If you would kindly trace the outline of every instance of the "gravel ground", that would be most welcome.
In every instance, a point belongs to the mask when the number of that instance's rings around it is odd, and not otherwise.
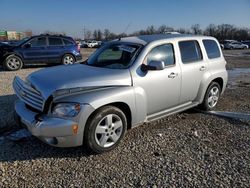
[[[250,187],[250,122],[239,120],[234,120],[203,114],[192,110],[191,110],[143,125],[129,131],[121,144],[113,151],[99,155],[88,154],[82,147],[65,149],[49,147],[33,137],[29,137],[16,141],[0,138],[0,187],[126,187]],[[250,73],[245,73],[237,76],[233,72],[230,76],[230,83],[216,110],[229,111],[250,112]],[[0,123],[14,124],[11,115],[15,98],[11,86],[14,75],[18,75],[23,78],[28,74],[38,69],[34,67],[15,72],[0,72],[0,81],[1,85],[0,96]],[[242,68],[249,71],[250,65],[250,57],[227,57],[227,69]]]

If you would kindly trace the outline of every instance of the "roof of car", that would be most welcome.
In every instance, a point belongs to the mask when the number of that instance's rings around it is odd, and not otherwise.
[[[65,35],[57,34],[41,34],[39,35],[35,35],[31,37],[35,37],[43,36],[56,37],[60,37],[70,39],[71,39],[73,38]]]
[[[140,44],[145,45],[151,42],[165,39],[178,38],[186,38],[199,37],[203,37],[205,36],[200,36],[188,34],[157,34],[153,35],[144,35],[136,36],[121,38],[120,41],[127,42],[136,43]]]

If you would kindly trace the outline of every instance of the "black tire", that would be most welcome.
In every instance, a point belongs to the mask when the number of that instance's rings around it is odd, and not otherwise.
[[[207,111],[209,111],[215,108],[217,104],[220,97],[221,92],[221,88],[219,84],[216,82],[212,82],[209,86],[204,97],[202,104],[200,106],[201,109]],[[215,105],[212,105],[211,97],[212,98],[214,97],[212,96],[211,95],[211,90],[214,89],[215,92],[217,90],[213,88],[218,88],[217,89],[218,91],[218,95],[216,95],[218,97],[217,101],[215,100],[217,102],[213,104]],[[215,97],[215,95],[213,96]]]
[[[104,106],[99,109],[92,115],[91,116],[87,122],[84,132],[84,146],[90,151],[97,154],[109,151],[113,149],[117,146],[124,136],[127,130],[127,120],[125,115],[119,108],[112,106]],[[112,126],[109,124],[106,125],[106,117],[109,117],[112,116]],[[119,123],[117,125],[121,123],[122,123],[122,128],[118,129],[120,130],[114,128],[118,119],[119,119]],[[101,146],[101,140],[106,140],[104,139],[108,137],[107,142],[106,141],[106,146]],[[106,131],[101,133],[97,133],[98,128],[99,128],[102,127],[101,131]],[[112,136],[117,136],[117,141],[116,139],[115,143]],[[119,139],[118,137],[117,135],[119,135]]]
[[[7,56],[5,60],[4,59],[4,63],[3,66],[5,70],[11,71],[15,71],[21,69],[23,65],[22,59],[19,57],[13,54],[8,56]]]
[[[74,56],[70,54],[65,54],[62,59],[62,62],[60,62],[64,65],[67,65],[74,64],[76,61]]]

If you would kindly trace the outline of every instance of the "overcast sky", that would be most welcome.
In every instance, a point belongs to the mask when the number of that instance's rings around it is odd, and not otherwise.
[[[116,33],[121,33],[129,26],[127,33],[131,33],[138,30],[147,28],[147,26],[153,25],[157,27],[164,24],[176,28],[184,27],[189,28],[194,24],[199,24],[203,28],[211,23],[218,24],[227,23],[242,27],[246,27],[250,28],[250,0],[162,0],[77,0],[0,0],[0,30],[11,30],[24,31],[30,28],[35,34],[49,30],[51,31],[64,32],[74,37],[79,37],[83,35],[83,28],[92,30],[97,29],[103,29],[107,28]]]

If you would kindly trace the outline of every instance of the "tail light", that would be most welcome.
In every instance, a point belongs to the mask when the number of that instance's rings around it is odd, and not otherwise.
[[[77,49],[79,53],[80,51],[80,44],[77,44]]]

